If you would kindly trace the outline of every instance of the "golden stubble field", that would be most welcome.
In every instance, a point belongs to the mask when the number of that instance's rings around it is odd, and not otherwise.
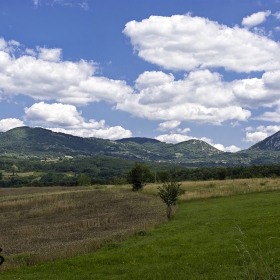
[[[0,246],[7,261],[0,267],[2,271],[8,267],[17,267],[25,264],[30,265],[45,260],[51,260],[78,255],[96,250],[106,243],[122,241],[138,231],[144,232],[147,228],[151,228],[165,221],[165,207],[158,197],[130,191],[110,190],[96,190],[81,188],[55,188],[34,188],[0,189]]]

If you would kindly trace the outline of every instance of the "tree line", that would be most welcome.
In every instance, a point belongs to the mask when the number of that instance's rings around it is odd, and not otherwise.
[[[171,178],[180,181],[195,181],[214,180],[237,179],[255,178],[272,177],[280,177],[280,164],[274,164],[272,165],[262,165],[240,166],[224,167],[202,168],[192,168],[194,169],[184,168],[185,169],[171,171]]]
[[[27,159],[21,159],[10,157],[2,157],[0,159],[0,187],[25,186],[74,186],[92,184],[113,184],[117,185],[131,183],[132,171],[137,173],[141,169],[141,174],[143,182],[148,183],[156,182],[157,183],[163,183],[173,181],[193,181],[216,180],[251,178],[274,177],[280,177],[280,164],[268,165],[236,166],[230,167],[211,167],[190,168],[179,166],[165,164],[145,163],[136,163],[132,161],[116,158],[103,156],[89,157],[83,157],[71,159],[59,159],[56,161],[40,160],[35,158]],[[29,176],[19,176],[25,172],[30,172]],[[139,189],[139,183],[135,183],[134,189]],[[133,169],[137,166],[136,170]]]

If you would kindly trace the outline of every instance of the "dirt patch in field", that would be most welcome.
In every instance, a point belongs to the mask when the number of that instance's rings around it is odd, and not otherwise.
[[[14,197],[0,202],[0,246],[3,250],[2,255],[9,257],[13,255],[29,252],[28,264],[32,264],[42,260],[51,259],[57,259],[63,257],[70,257],[82,253],[86,253],[97,249],[108,240],[114,241],[120,241],[132,235],[136,232],[141,230],[145,230],[166,221],[165,205],[160,201],[158,197],[125,191],[84,190],[80,191],[70,191],[72,192],[46,194],[44,191],[41,195],[37,193],[30,197]],[[33,191],[31,190],[18,189],[18,194],[22,195]],[[11,196],[11,192],[7,192],[7,196]],[[3,188],[0,195],[3,195]],[[12,263],[13,256],[10,260]]]

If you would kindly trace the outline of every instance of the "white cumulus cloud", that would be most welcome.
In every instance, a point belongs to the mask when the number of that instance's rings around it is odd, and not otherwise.
[[[13,128],[24,126],[25,126],[24,122],[23,121],[16,118],[9,118],[5,119],[1,119],[0,122],[0,131],[3,132],[7,131]]]
[[[249,28],[260,24],[267,20],[266,19],[271,13],[271,11],[267,10],[269,11],[263,11],[255,13],[247,17],[243,18],[242,23],[242,25]]]
[[[251,115],[250,111],[242,108],[242,104],[237,99],[233,90],[235,84],[223,82],[221,74],[216,73],[212,73],[208,70],[193,71],[182,80],[174,81],[173,78],[169,81],[164,79],[162,84],[157,83],[157,85],[152,81],[150,85],[146,83],[144,88],[138,93],[129,94],[125,100],[117,103],[116,108],[130,113],[135,116],[150,119],[171,121],[180,121],[184,120],[202,122],[208,122],[216,124],[220,124],[227,120],[231,120],[246,121]],[[154,71],[151,76],[156,76]],[[245,93],[240,96],[246,96],[247,93]],[[146,71],[145,76],[149,76]]]
[[[139,75],[135,82],[135,88],[139,89],[137,90],[142,90],[150,87],[162,85],[167,83],[171,83],[174,81],[174,77],[171,73],[169,74],[165,74],[164,72],[160,71],[145,71],[145,72]]]
[[[259,116],[258,116],[253,119],[259,120],[273,122],[280,122],[280,108],[278,107],[274,110],[276,111],[268,111]]]
[[[185,135],[173,133],[174,134],[166,134],[160,135],[154,138],[162,142],[171,143],[178,143],[190,140],[195,138]]]
[[[178,127],[181,123],[182,122],[174,120],[172,121],[168,121],[161,123],[158,125],[158,129],[156,130],[163,131],[172,130]]]
[[[137,77],[134,87],[128,86],[124,80],[114,80],[94,75],[99,66],[94,62],[82,60],[75,62],[62,60],[62,50],[58,48],[50,49],[37,47],[33,49],[26,49],[16,40],[6,41],[0,37],[0,100],[19,94],[26,95],[38,101],[48,101],[66,104],[83,105],[93,102],[104,101],[113,104],[114,108],[128,112],[134,116],[150,119],[166,121],[185,121],[206,122],[218,125],[228,120],[234,123],[248,120],[251,115],[250,108],[267,107],[280,104],[280,69],[265,72],[261,78],[250,78],[237,80],[230,82],[224,81],[222,75],[216,72],[211,72],[207,69],[192,71],[177,81],[173,74],[160,71],[146,71]],[[189,15],[179,17],[176,22],[182,20],[182,29],[186,21],[198,21],[208,30],[204,25],[206,19],[198,18],[193,18]],[[264,53],[267,47],[266,43],[268,39],[262,37]],[[181,37],[175,34],[173,40],[180,44]],[[216,27],[217,23],[209,21],[207,25]],[[262,62],[272,65],[269,58]],[[274,58],[273,47],[271,53],[276,64],[278,58]],[[173,17],[163,19],[171,22]],[[213,35],[213,42],[219,34]],[[239,60],[233,54],[234,62]],[[250,31],[244,29],[245,34]],[[258,59],[257,54],[253,59]],[[243,62],[243,66],[248,64]],[[274,42],[278,47],[278,43]]]
[[[34,125],[42,126],[52,130],[56,132],[61,132],[83,137],[94,137],[110,139],[118,139],[122,138],[131,137],[132,135],[131,131],[127,130],[120,126],[108,127],[110,126],[105,125],[105,120],[97,121],[91,119],[87,121],[81,116],[82,112],[78,112],[75,106],[73,105],[57,103],[49,104],[42,102],[33,104],[30,108],[25,108],[25,115],[24,119]]]
[[[113,127],[104,127],[97,129],[73,129],[53,128],[48,128],[51,130],[56,132],[60,132],[77,136],[84,137],[93,137],[107,139],[113,140],[132,137],[132,133],[128,130],[127,130],[120,126],[115,126]]]
[[[280,126],[274,125],[271,125],[267,126],[259,126],[255,128],[251,127],[248,127],[244,130],[246,130],[246,137],[242,140],[245,142],[249,142],[256,143],[263,140],[268,137],[277,132],[280,130]]]
[[[44,48],[40,48],[40,46],[37,50],[39,51],[38,58],[46,61],[57,62],[59,62],[61,58],[62,52],[62,50],[58,48],[50,49]]]
[[[229,27],[203,17],[193,17],[189,14],[184,15],[174,15],[170,17],[156,16],[152,16],[139,22],[134,20],[127,23],[123,32],[126,35],[130,38],[134,49],[142,59],[165,68],[166,69],[191,71],[189,70],[222,67],[228,70],[232,70],[238,72],[264,71],[276,70],[280,68],[280,48],[279,43],[268,38],[255,33],[245,28],[236,27]],[[265,15],[269,13],[264,12]]]
[[[35,124],[41,124],[45,126],[79,127],[83,122],[83,118],[77,110],[75,106],[66,104],[57,103],[49,104],[42,102],[33,104],[31,107],[24,109],[26,115],[24,120],[31,122]]]
[[[84,105],[90,102],[96,102],[102,100],[112,103],[125,99],[127,94],[133,92],[133,89],[127,85],[125,81],[108,79],[108,78],[94,75],[98,66],[95,62],[82,60],[77,62],[65,61],[61,59],[62,50],[57,48],[51,49],[37,47],[36,49],[24,49],[23,54],[17,57],[12,54],[21,46],[17,41],[6,41],[0,37],[0,82],[1,86],[0,97],[22,94],[37,100],[56,100],[57,102]]]
[[[224,145],[220,144],[213,144],[209,143],[209,144],[214,146],[217,149],[225,152],[229,152],[233,153],[237,152],[241,150],[240,148],[234,145],[229,146],[225,147]]]
[[[248,121],[251,116],[251,111],[248,109],[263,108],[269,108],[280,105],[280,70],[266,72],[259,78],[248,78],[230,81],[224,81],[223,77],[221,74],[207,70],[200,70],[191,72],[182,79],[178,80],[172,79],[159,79],[156,84],[153,80],[146,79],[145,85],[139,92],[135,92],[127,95],[127,98],[117,103],[116,108],[130,113],[133,115],[149,119],[162,120],[206,122],[216,124],[220,124],[230,119],[233,126],[237,125],[241,121]],[[254,118],[254,119],[280,122],[280,110],[278,109],[274,112],[267,112],[260,116]],[[141,73],[140,78],[149,77],[148,70],[143,76]],[[157,73],[153,71],[150,76],[156,77]],[[160,72],[159,77],[165,77]]]

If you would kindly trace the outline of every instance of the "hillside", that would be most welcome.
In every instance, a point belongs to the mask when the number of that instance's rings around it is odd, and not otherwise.
[[[280,151],[280,131],[278,131],[278,132],[257,143],[248,149],[251,151],[254,150],[276,151]]]
[[[98,152],[102,148],[110,145],[110,140],[84,138],[62,133],[58,133],[42,128],[20,127],[18,128],[12,129],[4,133],[0,134],[0,153],[25,155],[42,156],[62,156],[69,155],[74,156],[83,155],[88,156]]]
[[[42,128],[20,127],[9,130],[10,131],[0,134],[0,154],[9,154],[21,156],[35,156],[43,158],[47,157],[78,156],[83,156],[104,155],[124,158],[132,160],[165,162],[176,163],[186,163],[192,160],[204,160],[216,154],[223,153],[205,142],[197,140],[191,140],[174,145],[147,138],[128,138],[114,141],[96,138],[84,138],[62,133],[58,133]]]
[[[43,128],[19,127],[0,134],[0,154],[26,158],[26,157],[53,158],[68,156],[92,156],[103,155],[126,159],[134,161],[159,162],[178,164],[195,167],[202,167],[247,165],[274,164],[280,162],[280,131],[254,145],[247,150],[243,150],[236,153],[229,153],[221,151],[203,141],[194,139],[176,144],[165,143],[154,139],[140,137],[126,138],[114,141],[105,139],[95,138],[84,138],[62,133],[57,133]]]

